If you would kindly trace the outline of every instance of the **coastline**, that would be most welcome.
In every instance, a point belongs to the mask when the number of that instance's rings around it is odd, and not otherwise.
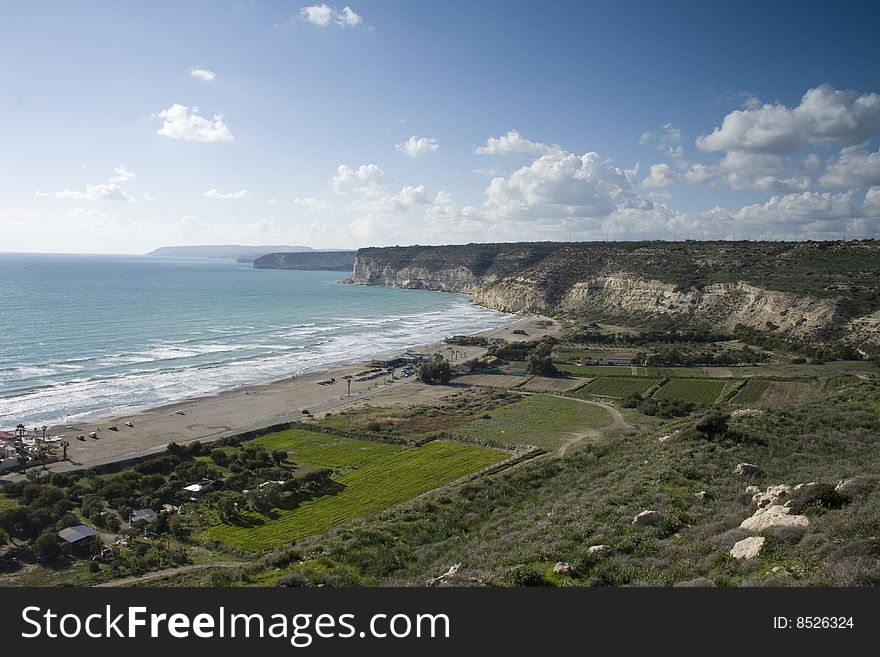
[[[421,384],[415,377],[388,381],[384,378],[360,382],[352,381],[350,398],[343,377],[363,370],[365,365],[361,362],[330,367],[325,370],[265,383],[235,387],[212,394],[184,399],[144,410],[50,427],[48,435],[62,435],[69,444],[67,460],[48,464],[47,470],[60,472],[93,467],[159,452],[172,442],[183,444],[196,441],[209,442],[246,431],[304,419],[303,408],[314,418],[329,412],[365,404],[386,405],[436,402],[458,390],[452,387]],[[526,315],[502,326],[475,332],[479,336],[516,339],[513,330],[526,330],[529,338],[556,333],[562,328],[556,320],[538,315]],[[455,349],[458,362],[481,356],[487,351],[482,347],[450,347],[441,341],[412,348],[415,353],[448,353]],[[334,385],[318,385],[319,381],[336,378]],[[117,425],[118,431],[108,430],[109,425]],[[95,432],[98,438],[89,438],[89,432]],[[378,358],[390,355],[386,353],[372,356]],[[21,476],[8,473],[5,478]],[[85,435],[83,442],[76,438]]]

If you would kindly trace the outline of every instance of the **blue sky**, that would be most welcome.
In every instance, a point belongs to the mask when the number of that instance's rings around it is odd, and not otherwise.
[[[827,238],[875,236],[880,230],[880,39],[880,4],[873,2],[577,2],[565,3],[372,1],[339,3],[215,1],[207,2],[21,2],[0,4],[0,149],[0,251],[143,252],[164,244],[302,244],[318,247],[536,239]]]

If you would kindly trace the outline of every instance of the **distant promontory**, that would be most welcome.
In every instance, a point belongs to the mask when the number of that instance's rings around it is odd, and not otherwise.
[[[281,252],[264,255],[254,260],[254,269],[316,270],[326,270],[352,272],[357,251],[310,251],[308,252]]]
[[[249,262],[266,254],[280,252],[310,252],[315,250],[310,247],[304,246],[289,246],[267,245],[263,246],[235,245],[196,245],[192,246],[167,246],[156,249],[146,254],[150,256],[169,257],[190,257],[231,259],[241,262]]]

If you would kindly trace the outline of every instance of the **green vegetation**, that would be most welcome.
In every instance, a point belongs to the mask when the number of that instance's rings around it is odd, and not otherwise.
[[[401,445],[372,441],[358,440],[339,436],[335,434],[297,429],[292,429],[271,434],[252,440],[248,444],[261,446],[268,450],[284,450],[291,461],[308,468],[352,469],[402,449]]]
[[[295,496],[266,513],[245,513],[235,520],[235,524],[220,524],[207,530],[204,536],[253,552],[281,545],[311,534],[321,532],[346,521],[375,512],[423,493],[501,460],[507,455],[502,451],[458,443],[443,441],[403,450],[376,458],[336,478],[333,493],[302,497]]]
[[[659,379],[655,379],[639,377],[624,378],[610,377],[600,377],[577,391],[578,397],[587,397],[591,395],[625,398],[635,395],[643,395],[659,382]]]
[[[665,383],[653,396],[655,400],[668,399],[684,401],[699,404],[710,404],[715,402],[726,385],[724,381],[708,379],[682,379],[672,379]]]
[[[755,380],[753,379],[748,381],[744,387],[732,398],[731,403],[736,404],[753,404],[759,400],[767,388],[769,381],[765,380]]]
[[[608,413],[599,406],[575,400],[540,394],[532,394],[524,397],[519,401],[488,412],[483,417],[460,429],[453,434],[514,446],[528,444],[548,450],[555,450],[574,434],[609,424],[611,419]]]
[[[562,363],[556,366],[562,372],[578,376],[596,377],[603,376],[628,376],[632,373],[630,366],[575,365]],[[656,376],[656,368],[651,373]]]

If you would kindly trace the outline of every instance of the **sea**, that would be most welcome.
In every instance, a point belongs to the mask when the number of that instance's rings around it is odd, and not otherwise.
[[[11,430],[20,422],[30,428],[42,424],[60,424],[130,412],[248,384],[257,384],[309,373],[432,342],[454,334],[468,334],[510,323],[515,317],[473,305],[461,294],[342,284],[345,272],[252,269],[252,265],[221,260],[107,255],[0,254],[0,430]]]

